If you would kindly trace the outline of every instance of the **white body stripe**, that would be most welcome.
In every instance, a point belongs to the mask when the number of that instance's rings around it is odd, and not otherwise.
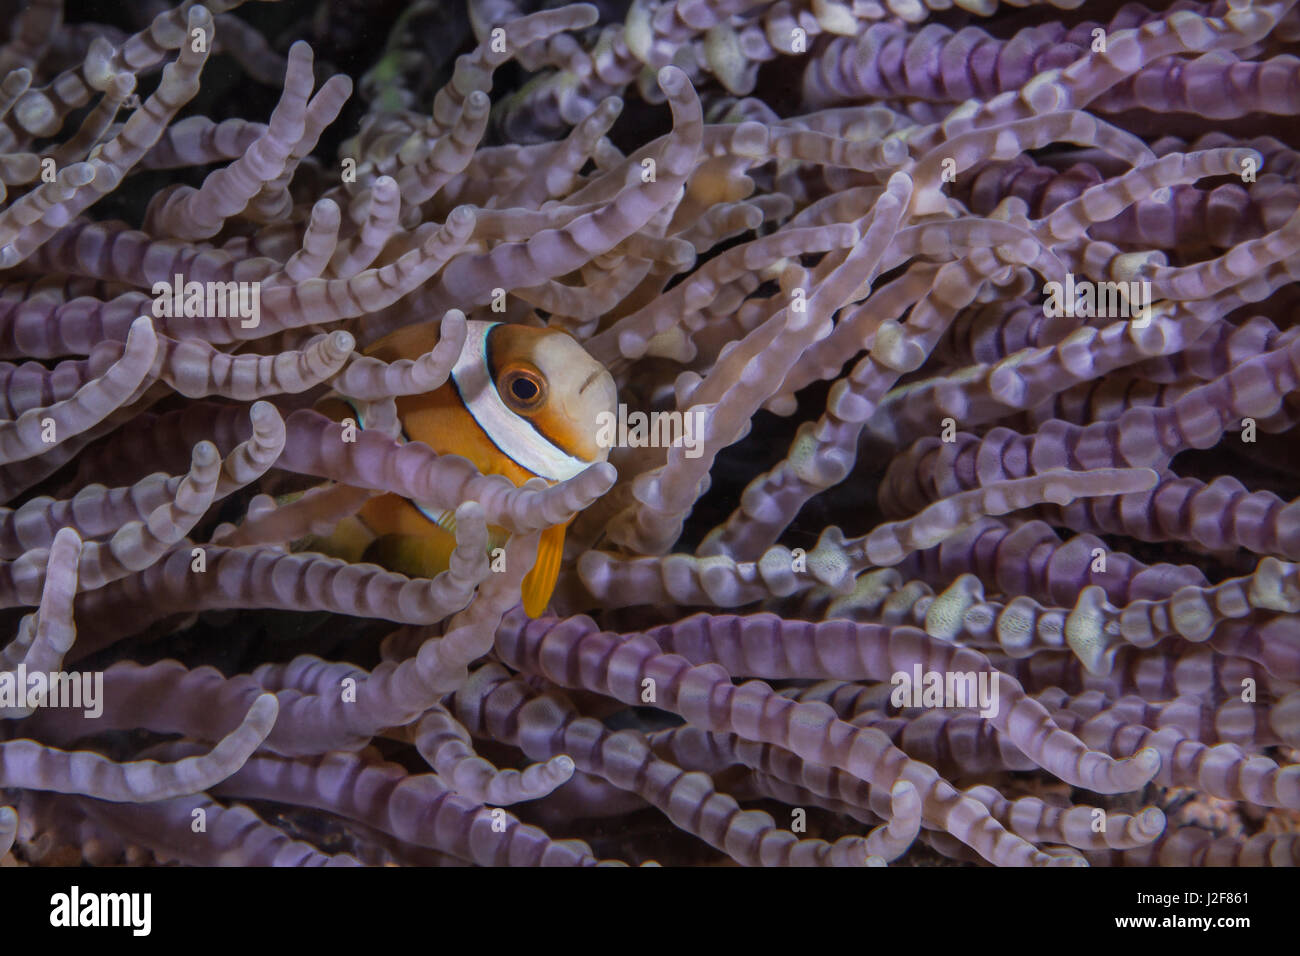
[[[496,323],[474,320],[467,323],[467,337],[461,354],[452,370],[452,377],[468,411],[496,447],[524,469],[551,481],[559,481],[574,477],[591,464],[568,454],[541,435],[530,423],[507,407],[490,376],[487,358],[487,336]]]

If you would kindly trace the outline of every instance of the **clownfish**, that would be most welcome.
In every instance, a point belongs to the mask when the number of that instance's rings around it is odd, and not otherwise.
[[[573,477],[592,464],[608,459],[609,449],[596,442],[599,416],[616,412],[617,390],[612,375],[564,331],[468,320],[466,341],[446,383],[433,391],[395,399],[403,440],[421,440],[439,454],[455,454],[470,460],[484,475],[500,474],[519,486],[537,476],[552,484]],[[345,520],[327,540],[316,539],[313,548],[356,560],[369,561],[410,576],[430,577],[447,568],[454,545],[454,513],[389,493],[369,499],[354,519]],[[522,583],[525,613],[534,618],[544,610],[556,585],[567,525],[557,525],[542,532],[535,564]],[[439,326],[437,322],[405,327],[375,342],[364,353],[387,362],[418,358],[436,345]],[[364,429],[359,411],[346,399],[333,393],[317,404],[317,410],[339,422],[350,416]],[[505,530],[490,526],[490,548],[504,541]]]

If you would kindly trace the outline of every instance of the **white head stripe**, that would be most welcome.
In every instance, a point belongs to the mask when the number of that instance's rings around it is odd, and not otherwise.
[[[573,477],[588,467],[589,463],[566,453],[544,437],[529,423],[506,406],[490,376],[487,357],[487,336],[496,323],[475,320],[467,322],[467,335],[464,347],[452,370],[452,378],[468,411],[496,447],[524,469],[548,480],[559,481]]]

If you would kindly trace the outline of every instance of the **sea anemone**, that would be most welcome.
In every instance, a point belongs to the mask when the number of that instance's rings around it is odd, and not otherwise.
[[[111,24],[59,0],[29,0],[0,49],[0,589],[0,858],[26,863],[359,864],[1128,865],[1290,865],[1300,861],[1300,505],[1295,484],[1300,342],[1290,318],[1300,289],[1300,141],[1278,118],[1300,114],[1295,0],[1178,0],[1168,7],[981,0],[643,0],[532,8],[520,0],[300,3],[133,3]],[[478,319],[564,330],[613,374],[624,409],[609,458],[564,481],[515,483],[403,436],[395,399],[440,388]],[[315,544],[383,492],[455,513],[456,546],[446,570],[427,579],[323,553]],[[546,613],[525,615],[519,593],[545,528],[569,526],[558,586]],[[365,352],[389,332],[432,321],[441,335],[429,353],[392,363]],[[365,414],[362,429],[315,409],[332,392]],[[491,527],[510,537],[499,555],[487,552]]]

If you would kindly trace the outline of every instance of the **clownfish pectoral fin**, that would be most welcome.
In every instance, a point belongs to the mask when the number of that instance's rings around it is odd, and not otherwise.
[[[418,502],[413,501],[409,502],[426,518],[448,533],[454,536],[457,529],[457,524],[454,511],[447,509],[439,509],[433,506],[427,506]]]
[[[292,551],[314,551],[351,562],[361,561],[363,555],[374,539],[374,535],[358,517],[350,516],[341,520],[329,534],[321,536],[313,535],[293,543]]]
[[[556,584],[560,567],[567,525],[557,525],[546,529],[542,534],[539,543],[536,562],[523,581],[522,593],[525,612],[531,618],[536,618],[544,611],[550,600]]]
[[[449,567],[450,555],[455,546],[454,538],[449,535],[420,536],[404,534],[385,534],[375,539],[364,552],[362,560],[411,577],[432,578]]]

